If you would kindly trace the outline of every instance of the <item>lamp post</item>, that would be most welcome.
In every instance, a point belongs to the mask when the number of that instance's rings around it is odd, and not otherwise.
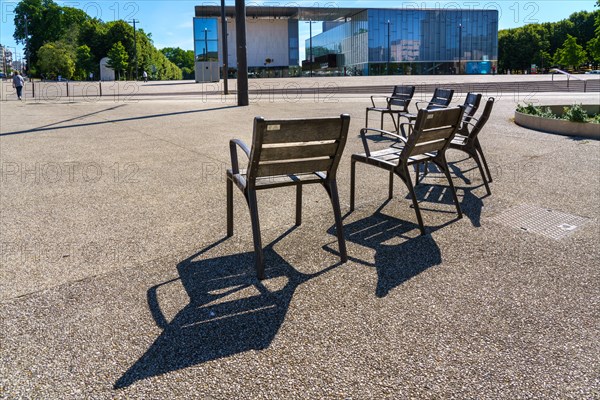
[[[28,76],[29,74],[28,68],[29,66],[29,50],[28,29],[28,20],[27,15],[24,15],[24,19],[25,39],[25,57],[27,61],[27,65],[26,63],[27,68],[24,68],[24,66],[22,66],[22,70],[23,68],[26,72]]]
[[[458,27],[459,31],[459,44],[458,65],[458,73],[461,74],[461,70],[462,54],[462,30],[463,28],[462,23],[459,23]]]
[[[206,28],[204,28],[204,35],[205,49],[204,47],[205,52],[204,61],[208,61],[208,34],[209,30]]]
[[[134,49],[135,69],[135,76],[136,82],[138,79],[138,65],[137,48],[136,29],[136,23],[137,23],[141,22],[139,20],[133,19],[134,20],[130,21],[133,25],[134,37]]]

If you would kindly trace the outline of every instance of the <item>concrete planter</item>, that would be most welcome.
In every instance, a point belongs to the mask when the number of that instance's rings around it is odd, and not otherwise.
[[[522,113],[515,111],[515,123],[526,128],[552,133],[564,135],[591,138],[596,140],[600,139],[600,124],[584,123],[571,122],[566,120],[550,119]],[[582,105],[582,108],[589,114],[600,113],[600,105]],[[550,108],[555,115],[562,115],[564,106],[559,105],[557,106],[541,106]]]

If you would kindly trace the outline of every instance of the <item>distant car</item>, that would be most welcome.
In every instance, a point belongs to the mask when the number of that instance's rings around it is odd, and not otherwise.
[[[600,70],[593,70],[585,72],[587,74],[600,74]]]

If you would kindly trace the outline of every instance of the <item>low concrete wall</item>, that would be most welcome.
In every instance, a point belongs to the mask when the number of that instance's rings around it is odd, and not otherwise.
[[[600,124],[584,123],[580,123],[557,119],[550,119],[522,113],[515,111],[515,123],[526,128],[552,133],[570,136],[574,136],[590,138],[600,140]],[[600,113],[600,105],[582,105],[582,108],[590,115]],[[562,115],[564,106],[560,105],[545,106],[540,107],[549,107],[555,115]]]

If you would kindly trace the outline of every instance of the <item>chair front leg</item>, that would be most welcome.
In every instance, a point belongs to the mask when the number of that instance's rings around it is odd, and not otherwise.
[[[347,262],[348,258],[347,253],[344,236],[339,197],[337,188],[337,184],[335,180],[330,180],[332,181],[325,182],[324,185],[327,191],[331,201],[334,213],[335,222],[341,261],[343,263]]]
[[[462,219],[462,212],[458,198],[456,192],[449,170],[445,157],[443,155],[435,161],[436,165],[442,170],[446,177],[448,181],[450,189],[451,189],[454,201],[457,211],[458,215],[458,219]]]
[[[407,166],[405,164],[403,171],[404,178],[401,176],[407,187],[409,191],[415,211],[421,234],[425,235],[426,233],[422,217],[414,188],[412,181],[410,177],[410,173]]]
[[[484,172],[480,158],[477,151],[473,151],[471,155],[472,157],[475,161],[477,165],[483,181],[485,187],[488,195],[491,195],[491,191],[488,182],[487,178]]]
[[[356,162],[355,160],[351,160],[351,164],[350,191],[350,212],[354,212],[355,202],[355,178]]]
[[[484,166],[487,174],[487,178],[488,182],[492,183],[492,177],[487,163],[480,144],[478,138],[475,143],[475,145],[476,149],[480,156]]]
[[[227,233],[227,237],[231,237],[233,234],[233,181],[227,177]]]
[[[394,173],[395,172],[391,171],[389,173],[389,187],[388,196],[388,200],[391,200],[393,197],[393,187]]]
[[[255,256],[255,263],[258,279],[264,279],[264,257],[260,229],[256,192],[255,190],[249,189],[247,192],[247,202],[248,202],[251,219]]]
[[[302,186],[303,185],[299,184],[296,187],[296,226],[300,226],[301,225],[302,215]]]

